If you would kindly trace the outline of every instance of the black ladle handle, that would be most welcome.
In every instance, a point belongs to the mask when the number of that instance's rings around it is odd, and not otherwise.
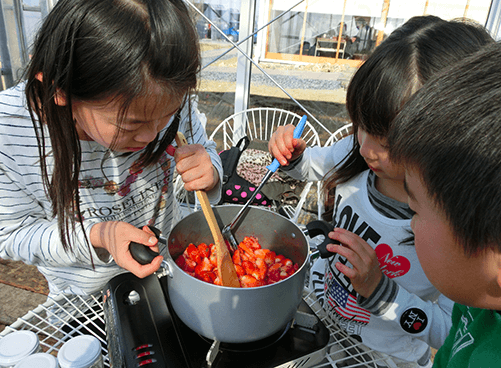
[[[321,220],[316,220],[311,222],[306,225],[307,234],[311,239],[319,235],[324,235],[325,238],[323,242],[317,246],[317,250],[318,250],[321,258],[328,258],[334,254],[326,249],[327,244],[338,244],[340,243],[333,240],[328,237],[328,233],[333,230],[333,225],[325,221]]]
[[[129,250],[132,256],[136,261],[142,265],[145,265],[151,263],[155,257],[156,257],[160,254],[151,249],[151,248],[142,244],[135,242],[130,242],[129,246]],[[158,239],[161,233],[158,229],[152,226],[148,226],[153,232]]]

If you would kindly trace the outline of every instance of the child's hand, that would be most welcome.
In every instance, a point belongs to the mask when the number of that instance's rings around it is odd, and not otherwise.
[[[192,144],[179,147],[176,149],[174,157],[176,162],[176,168],[182,179],[186,190],[191,191],[199,190],[208,191],[212,189],[219,182],[219,176],[217,171],[213,166],[210,156],[202,145],[198,144]]]
[[[349,277],[355,290],[361,295],[366,298],[370,297],[379,283],[382,277],[382,273],[380,269],[378,260],[374,249],[370,246],[361,238],[357,235],[347,230],[339,228],[335,228],[328,236],[332,239],[338,241],[342,244],[331,244],[327,245],[327,250],[345,257],[353,266],[353,269],[339,262],[335,266],[340,272]]]
[[[306,142],[301,139],[294,139],[293,134],[295,126],[291,124],[284,126],[280,126],[273,134],[269,141],[268,146],[269,151],[273,157],[277,159],[282,166],[287,166],[292,161],[298,158],[304,151],[306,147]]]
[[[125,222],[109,221],[111,222],[102,222],[93,226],[90,233],[90,240],[92,245],[96,248],[104,248],[108,251],[119,266],[131,272],[139,278],[143,278],[152,274],[159,268],[163,259],[162,255],[157,257],[149,264],[143,266],[133,259],[129,249],[129,243],[134,242],[150,246],[152,250],[158,252],[159,250],[157,245],[158,241],[152,232],[139,229]]]

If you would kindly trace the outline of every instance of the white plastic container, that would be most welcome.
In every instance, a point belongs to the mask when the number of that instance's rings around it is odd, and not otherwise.
[[[34,332],[25,330],[11,332],[0,339],[0,367],[5,368],[12,368],[23,359],[33,354],[40,352],[41,349],[38,337]]]
[[[59,366],[56,357],[46,353],[36,353],[25,358],[15,365],[14,368],[59,368]]]
[[[82,335],[73,338],[63,344],[58,353],[57,358],[60,368],[104,368],[101,350],[101,345],[99,341],[96,337],[89,335]]]

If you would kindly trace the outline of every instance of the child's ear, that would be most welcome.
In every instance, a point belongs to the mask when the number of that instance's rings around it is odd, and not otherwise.
[[[501,290],[501,253],[497,253],[498,260],[497,265],[497,282],[499,290]]]
[[[65,106],[67,105],[67,101],[65,93],[63,92],[58,88],[57,90],[56,88],[56,93],[54,97],[55,104],[59,106]]]
[[[499,268],[498,269],[497,283],[500,290],[501,290],[501,267]]]
[[[54,98],[55,104],[59,106],[66,106],[66,97],[64,93],[59,89],[57,89]],[[41,82],[43,81],[43,74],[40,72],[35,75],[35,78]]]

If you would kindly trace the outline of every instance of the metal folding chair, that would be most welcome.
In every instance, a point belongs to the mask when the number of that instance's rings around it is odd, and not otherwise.
[[[269,141],[271,136],[279,126],[290,124],[296,125],[301,118],[301,116],[293,112],[277,108],[265,107],[246,109],[245,110],[232,115],[227,118],[218,125],[210,135],[210,139],[216,142],[219,150],[225,150],[230,148],[236,144],[240,138],[246,135],[251,140]],[[302,191],[297,205],[285,205],[281,207],[292,222],[297,222],[307,198],[313,183],[306,183]],[[314,127],[307,121],[302,137],[309,146],[321,145],[320,139],[318,134]]]

